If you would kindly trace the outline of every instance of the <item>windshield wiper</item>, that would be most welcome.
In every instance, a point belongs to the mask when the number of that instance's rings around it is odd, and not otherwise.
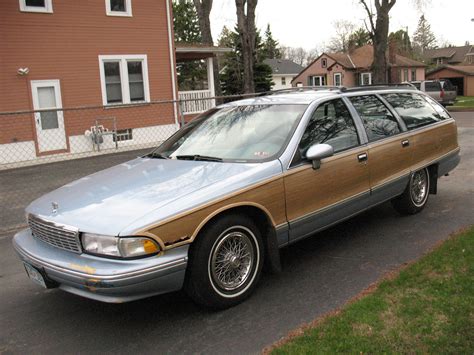
[[[209,156],[197,155],[180,155],[176,156],[176,159],[185,160],[203,161],[222,162],[223,160],[222,158]]]
[[[160,153],[154,152],[152,152],[144,156],[146,157],[160,159],[170,159],[169,157],[164,155]]]

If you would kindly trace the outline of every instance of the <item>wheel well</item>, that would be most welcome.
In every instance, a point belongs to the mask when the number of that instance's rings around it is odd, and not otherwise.
[[[269,216],[261,209],[257,207],[249,205],[243,205],[230,208],[221,212],[210,218],[200,230],[198,235],[211,223],[217,219],[230,214],[239,214],[247,216],[253,220],[259,230],[263,240],[265,251],[265,259],[264,270],[272,272],[278,272],[281,270],[279,249],[277,240],[276,231]]]

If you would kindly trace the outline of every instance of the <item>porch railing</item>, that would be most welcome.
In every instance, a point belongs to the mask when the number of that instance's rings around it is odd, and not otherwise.
[[[192,91],[179,91],[178,93],[181,104],[181,108],[184,114],[191,114],[200,113],[205,111],[215,106],[215,101],[212,96],[214,96],[210,90],[196,90]]]

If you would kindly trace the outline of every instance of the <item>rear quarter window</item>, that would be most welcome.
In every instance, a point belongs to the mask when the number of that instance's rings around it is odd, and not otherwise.
[[[438,122],[444,119],[424,98],[422,95],[409,93],[395,93],[391,94],[386,94],[382,95],[397,112],[406,124],[408,130],[410,130]]]
[[[426,92],[430,92],[441,91],[441,84],[438,82],[425,82],[425,90]]]

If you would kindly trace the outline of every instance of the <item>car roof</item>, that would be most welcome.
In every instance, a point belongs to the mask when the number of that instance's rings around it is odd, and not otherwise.
[[[307,105],[317,100],[330,97],[339,97],[344,94],[358,94],[371,93],[369,94],[384,92],[408,92],[419,91],[412,85],[374,86],[370,86],[353,87],[349,88],[341,87],[295,87],[295,88],[279,90],[268,93],[262,94],[262,96],[253,97],[235,101],[218,106],[221,107],[229,107],[238,106],[257,105],[280,104],[305,104]]]

